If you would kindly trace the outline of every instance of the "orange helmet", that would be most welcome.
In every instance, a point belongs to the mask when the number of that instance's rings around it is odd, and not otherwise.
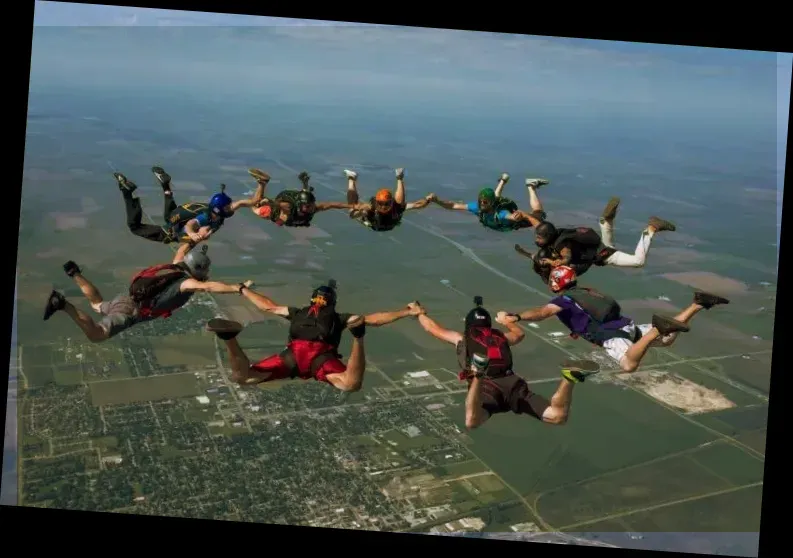
[[[386,213],[390,211],[393,203],[393,196],[390,190],[386,189],[382,189],[377,192],[375,196],[375,200],[376,210],[381,213]]]

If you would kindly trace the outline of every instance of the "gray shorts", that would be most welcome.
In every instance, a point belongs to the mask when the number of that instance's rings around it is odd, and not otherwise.
[[[107,334],[109,338],[113,337],[138,323],[144,321],[138,314],[135,304],[128,295],[122,294],[109,301],[103,301],[99,308],[99,312],[104,315],[98,324]]]

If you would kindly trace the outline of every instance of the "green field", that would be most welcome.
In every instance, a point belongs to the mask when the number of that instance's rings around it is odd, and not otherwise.
[[[90,383],[91,402],[96,407],[107,405],[121,405],[139,402],[201,395],[202,390],[197,378],[191,374],[170,375],[98,382]]]
[[[206,334],[198,333],[192,334],[170,335],[152,340],[155,356],[158,364],[163,367],[189,367],[193,366],[202,367],[216,365],[216,356],[214,340]]]

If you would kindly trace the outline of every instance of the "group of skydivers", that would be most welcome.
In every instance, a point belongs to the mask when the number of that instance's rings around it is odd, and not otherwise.
[[[404,169],[396,169],[396,190],[381,189],[367,202],[359,202],[356,171],[344,170],[348,182],[347,202],[317,202],[306,171],[298,174],[302,189],[284,190],[269,198],[264,195],[271,176],[258,168],[248,170],[258,183],[252,198],[235,201],[222,189],[206,203],[175,204],[170,175],[160,166],[151,168],[164,196],[163,225],[144,224],[140,199],[134,195],[137,185],[122,174],[113,173],[126,207],[128,229],[139,237],[166,244],[179,243],[173,262],[149,267],[134,275],[128,291],[106,302],[73,260],[63,265],[65,273],[74,280],[95,311],[103,316],[98,322],[72,304],[57,290],[50,294],[43,319],[47,320],[58,311],[66,312],[92,342],[102,342],[139,323],[165,317],[186,304],[195,293],[239,294],[263,312],[285,318],[290,324],[285,350],[252,364],[236,340],[244,326],[228,319],[212,318],[205,327],[227,345],[233,380],[242,385],[287,379],[316,379],[343,391],[361,390],[365,368],[364,339],[367,326],[378,327],[412,316],[428,334],[456,347],[460,379],[468,382],[465,426],[476,429],[493,415],[508,412],[526,414],[549,424],[566,424],[574,385],[601,370],[595,361],[571,360],[562,363],[562,380],[550,401],[530,390],[526,381],[514,372],[510,347],[525,339],[519,321],[537,322],[556,316],[570,331],[571,338],[581,338],[604,350],[624,373],[634,372],[651,346],[670,347],[681,333],[689,331],[688,323],[697,312],[730,302],[713,293],[694,291],[692,303],[675,317],[653,315],[650,324],[637,325],[632,318],[623,315],[619,303],[609,295],[578,285],[578,278],[593,266],[643,267],[655,233],[676,230],[671,222],[651,216],[633,255],[613,248],[613,227],[620,199],[609,200],[599,220],[600,234],[589,227],[559,228],[549,222],[536,191],[550,182],[540,178],[526,179],[530,210],[521,210],[516,202],[502,195],[510,175],[502,174],[495,188],[482,188],[476,201],[465,203],[445,201],[432,194],[412,203],[406,203]],[[533,254],[516,243],[515,251],[530,259],[532,268],[554,295],[547,304],[521,312],[499,311],[494,320],[476,296],[475,306],[465,317],[463,332],[441,327],[417,300],[400,310],[362,315],[337,312],[337,290],[334,280],[313,290],[306,307],[283,306],[253,289],[251,280],[235,285],[210,280],[207,245],[195,248],[216,233],[240,208],[249,207],[254,214],[279,226],[309,227],[316,213],[330,209],[347,210],[351,218],[375,232],[391,231],[399,225],[406,211],[426,208],[431,202],[449,210],[470,212],[488,229],[502,232],[534,228],[537,251]],[[338,351],[343,330],[348,329],[354,339],[346,365]],[[495,322],[507,328],[505,333],[494,327]]]

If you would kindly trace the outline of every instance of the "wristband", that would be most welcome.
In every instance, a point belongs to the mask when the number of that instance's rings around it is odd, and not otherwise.
[[[512,313],[514,314],[510,314],[515,317],[518,322],[522,320],[522,319],[519,313]]]

